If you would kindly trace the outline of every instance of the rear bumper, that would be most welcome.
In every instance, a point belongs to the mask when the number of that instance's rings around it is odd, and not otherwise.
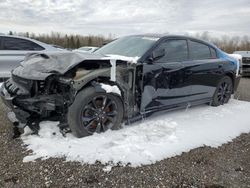
[[[234,84],[234,92],[236,92],[240,82],[240,80],[242,76],[241,75],[237,75],[239,76],[236,76]]]

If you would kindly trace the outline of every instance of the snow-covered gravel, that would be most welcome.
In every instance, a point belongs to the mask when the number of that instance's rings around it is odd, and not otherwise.
[[[230,103],[219,107],[212,107],[205,105],[184,110],[180,110],[166,113],[129,126],[125,126],[123,129],[116,131],[109,131],[105,133],[95,135],[79,139],[69,134],[64,138],[60,133],[56,122],[42,122],[39,136],[35,135],[30,135],[28,129],[22,137],[24,143],[28,150],[33,150],[32,154],[24,158],[23,162],[32,161],[39,158],[46,159],[52,157],[65,157],[67,161],[78,161],[84,163],[94,164],[97,161],[106,164],[114,165],[118,163],[126,165],[129,164],[134,167],[146,164],[152,164],[163,159],[178,155],[191,149],[206,145],[206,146],[217,147],[230,141],[241,134],[250,132],[250,128],[248,115],[250,110],[250,102],[245,102],[232,99]],[[109,170],[110,168],[104,169]]]

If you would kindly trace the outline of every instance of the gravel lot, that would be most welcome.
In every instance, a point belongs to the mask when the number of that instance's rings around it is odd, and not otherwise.
[[[62,159],[50,159],[42,161],[23,163],[22,160],[27,153],[23,148],[21,139],[12,140],[12,133],[10,124],[5,116],[3,104],[0,102],[0,171],[0,187],[157,187],[219,187],[250,187],[250,134],[243,134],[230,143],[225,144],[218,148],[203,147],[192,150],[179,156],[163,160],[155,164],[136,168],[126,167],[115,167],[109,172],[103,172],[103,165],[97,163],[94,165],[85,165],[75,162],[66,162]],[[239,90],[236,95],[239,99],[250,101],[250,79],[245,78],[241,80]]]

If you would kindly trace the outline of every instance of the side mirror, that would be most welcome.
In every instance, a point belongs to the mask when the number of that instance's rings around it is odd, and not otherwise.
[[[163,57],[165,54],[165,49],[161,48],[162,49],[158,49],[154,51],[153,52],[150,58],[151,61],[155,60],[155,59]]]

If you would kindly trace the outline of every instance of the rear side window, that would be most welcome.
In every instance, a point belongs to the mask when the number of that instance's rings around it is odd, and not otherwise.
[[[18,50],[33,51],[37,51],[44,50],[44,48],[37,44],[31,41],[22,39],[8,37],[4,37],[3,44],[3,50]]]
[[[203,59],[210,59],[211,57],[210,47],[202,43],[197,42],[193,41],[189,41],[189,47],[190,59],[198,59],[196,60]]]
[[[217,59],[217,54],[214,48],[210,48],[211,56],[211,58],[215,59],[216,57]]]
[[[2,50],[2,37],[0,37],[0,50]]]
[[[180,39],[178,40],[168,40],[164,42],[161,43],[158,47],[158,49],[165,49],[165,56],[160,59],[161,61],[170,62],[175,62],[187,60],[188,57],[187,42],[188,41]]]

